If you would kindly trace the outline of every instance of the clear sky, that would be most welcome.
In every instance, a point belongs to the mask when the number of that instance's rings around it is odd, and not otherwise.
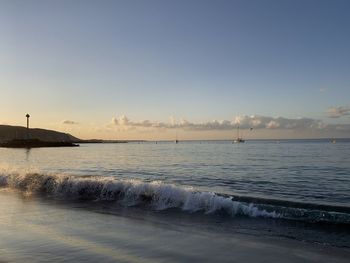
[[[25,113],[30,112],[32,126],[65,131],[82,138],[137,139],[172,139],[176,130],[180,137],[188,139],[217,138],[232,138],[234,128],[239,122],[247,138],[337,137],[350,137],[350,1],[292,0],[260,1],[206,0],[159,0],[91,1],[87,0],[33,1],[0,0],[0,124],[25,125]]]

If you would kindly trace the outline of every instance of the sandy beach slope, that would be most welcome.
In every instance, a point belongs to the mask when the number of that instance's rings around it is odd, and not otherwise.
[[[173,220],[168,223],[164,218],[160,219],[152,212],[139,215],[121,211],[110,215],[97,210],[93,206],[89,208],[83,203],[67,204],[56,201],[47,201],[8,190],[2,189],[0,193],[0,261],[7,262],[135,262],[302,262],[347,262],[350,255],[349,249],[280,238],[275,238],[235,233],[223,233],[220,229],[210,228],[197,222],[196,225],[186,219]]]

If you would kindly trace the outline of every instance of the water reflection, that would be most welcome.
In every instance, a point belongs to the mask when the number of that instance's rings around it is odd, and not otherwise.
[[[25,158],[28,163],[30,155],[31,149],[32,148],[27,148],[25,151],[26,157],[27,158]]]

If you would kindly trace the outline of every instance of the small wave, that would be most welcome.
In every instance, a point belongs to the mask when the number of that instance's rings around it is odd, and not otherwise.
[[[7,187],[20,190],[25,192],[37,194],[43,194],[57,198],[70,199],[117,201],[126,206],[144,205],[148,205],[154,209],[161,210],[172,208],[177,208],[184,211],[195,212],[203,211],[205,213],[224,212],[232,216],[241,215],[252,217],[266,217],[277,218],[281,216],[273,211],[271,212],[259,208],[253,204],[246,204],[238,201],[234,201],[231,197],[224,197],[212,192],[204,192],[196,191],[192,188],[179,187],[171,184],[165,184],[159,181],[148,182],[144,182],[137,180],[119,180],[115,178],[105,177],[82,177],[70,175],[45,174],[41,173],[25,173],[11,172],[7,171],[6,173],[0,172],[0,187]]]

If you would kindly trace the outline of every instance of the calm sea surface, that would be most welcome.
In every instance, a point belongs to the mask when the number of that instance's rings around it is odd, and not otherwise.
[[[265,198],[331,205],[340,205],[350,207],[350,142],[345,140],[333,144],[328,140],[292,140],[288,141],[249,141],[243,144],[233,144],[228,141],[193,141],[176,143],[170,142],[153,142],[114,144],[84,144],[76,148],[43,148],[27,150],[21,149],[8,149],[0,148],[0,166],[18,169],[25,169],[30,171],[87,176],[114,177],[120,179],[137,179],[146,182],[157,181],[182,187],[188,186],[200,191],[208,191],[223,194]]]

